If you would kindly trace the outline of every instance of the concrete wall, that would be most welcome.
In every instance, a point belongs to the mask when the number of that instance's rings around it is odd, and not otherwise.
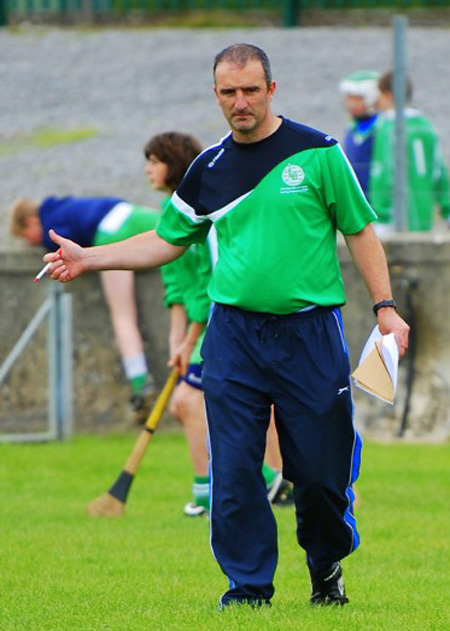
[[[417,338],[413,391],[407,436],[434,439],[444,439],[450,437],[450,321],[447,314],[450,310],[450,237],[445,234],[410,234],[390,237],[385,243],[393,281],[395,296],[405,317],[407,288],[412,280],[417,286],[412,292]],[[129,390],[122,371],[98,276],[92,273],[65,287],[73,294],[74,324],[75,416],[77,431],[103,431],[125,426]],[[22,249],[0,251],[0,363],[4,359],[45,297],[50,281],[46,279],[34,285],[31,280],[43,262],[40,253]],[[0,432],[35,427],[42,423],[46,413],[47,379],[47,361],[43,326],[13,370],[7,382],[0,387]],[[158,382],[162,384],[167,373],[167,313],[162,304],[162,289],[157,271],[137,273],[138,305],[142,330],[146,343],[146,350]],[[371,301],[345,247],[340,244],[339,254],[347,289],[348,303],[343,310],[353,369],[356,365],[362,347],[376,321],[371,312]],[[357,425],[365,434],[382,438],[396,435],[404,408],[407,361],[400,370],[400,385],[395,406],[391,407],[375,401],[366,394],[355,391]]]
[[[123,372],[98,274],[90,274],[65,287],[73,296],[74,348],[75,425],[77,431],[94,429],[99,431],[127,427],[128,401],[130,394]],[[42,252],[27,250],[0,250],[0,364],[9,352],[25,327],[46,297],[51,282],[47,277],[35,284],[31,281],[42,265]],[[41,427],[46,414],[47,390],[46,329],[43,325],[11,372],[9,378],[0,388],[0,431],[13,431]],[[162,305],[163,293],[158,270],[136,274],[139,318],[147,355],[159,386],[163,383],[167,373],[167,311]]]
[[[446,233],[413,233],[386,237],[384,244],[390,269],[394,295],[398,303],[401,315],[410,322],[414,319],[415,348],[410,348],[414,354],[414,384],[407,430],[405,436],[412,439],[444,440],[450,438],[450,322],[448,316],[450,309],[450,236]],[[340,247],[340,258],[347,289],[348,302],[343,311],[350,351],[352,370],[356,365],[363,345],[375,323],[375,318],[371,316],[371,303],[364,285],[352,263],[348,251]],[[405,384],[411,353],[400,364],[398,390],[395,405],[391,407],[376,400],[355,388],[356,422],[366,435],[378,438],[390,437],[396,434],[400,424],[405,405]],[[407,302],[407,291],[411,291],[413,314],[409,313]]]

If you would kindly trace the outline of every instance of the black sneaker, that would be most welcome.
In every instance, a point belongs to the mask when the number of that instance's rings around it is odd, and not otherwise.
[[[312,605],[320,605],[324,606],[337,605],[344,605],[350,601],[346,596],[341,566],[339,562],[335,562],[331,567],[326,570],[315,572],[309,567],[311,579],[312,592],[310,601]]]
[[[280,488],[278,492],[272,500],[271,504],[280,507],[292,507],[294,504],[294,496],[293,485],[289,482],[283,479],[283,483]]]
[[[292,484],[283,478],[281,472],[278,472],[272,484],[267,489],[267,496],[272,505],[285,506],[291,506],[294,504],[293,489]]]

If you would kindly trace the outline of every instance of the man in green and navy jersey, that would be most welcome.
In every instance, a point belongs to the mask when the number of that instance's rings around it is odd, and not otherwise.
[[[394,333],[402,356],[408,344],[408,326],[396,313],[383,249],[369,224],[375,217],[339,145],[329,136],[271,113],[271,101],[276,88],[266,54],[250,44],[238,44],[221,51],[214,61],[215,95],[232,132],[217,145],[206,150],[194,161],[165,211],[156,231],[131,239],[128,244],[86,249],[50,233],[63,252],[46,255],[52,278],[64,283],[91,269],[154,267],[175,259],[190,244],[204,241],[213,223],[218,237],[218,259],[209,289],[214,306],[202,350],[204,360],[203,383],[209,425],[211,481],[211,543],[216,558],[229,580],[229,588],[221,598],[220,607],[242,603],[258,606],[269,604],[274,591],[273,579],[278,557],[276,525],[266,494],[261,470],[270,409],[274,405],[285,477],[294,483],[298,542],[305,550],[312,583],[312,604],[346,604],[340,560],[352,552],[360,543],[354,516],[352,486],[358,474],[361,442],[353,427],[348,356],[339,309],[346,299],[336,253],[336,230],[341,231],[374,301],[381,333]]]
[[[448,171],[443,159],[437,134],[431,122],[418,110],[408,105],[405,109],[405,134],[407,170],[406,202],[406,228],[410,231],[427,231],[432,229],[436,207],[438,207],[442,216],[446,221],[450,221],[450,187]],[[393,72],[387,72],[379,79],[379,102],[382,114],[377,120],[374,130],[374,143],[369,183],[370,199],[377,214],[379,222],[377,228],[380,235],[394,230],[394,185],[395,169],[394,165],[395,151],[395,104],[393,90]],[[412,82],[407,80],[406,99],[409,104],[412,98]]]

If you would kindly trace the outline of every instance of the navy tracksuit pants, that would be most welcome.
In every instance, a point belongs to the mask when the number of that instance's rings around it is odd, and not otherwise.
[[[317,570],[323,569],[352,552],[359,542],[352,506],[354,497],[351,486],[358,476],[361,442],[353,427],[348,355],[339,309],[319,308],[284,316],[250,312],[224,305],[215,305],[202,349],[204,363],[202,379],[208,420],[211,458],[211,541],[214,555],[230,581],[230,588],[222,597],[223,605],[232,600],[268,601],[274,593],[273,580],[278,558],[276,522],[268,500],[262,470],[270,408],[273,403],[283,463],[283,476],[294,483],[298,543],[306,550],[308,563]]]

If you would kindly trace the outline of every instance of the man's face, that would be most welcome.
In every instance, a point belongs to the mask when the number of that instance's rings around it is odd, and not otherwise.
[[[29,216],[25,218],[23,227],[21,231],[20,236],[26,240],[29,245],[38,246],[42,245],[43,233],[42,226],[39,217],[33,216]]]
[[[167,190],[167,179],[169,171],[168,165],[160,160],[153,154],[151,154],[146,162],[145,170],[151,186],[156,190],[163,191]]]
[[[368,114],[368,109],[362,96],[352,95],[347,96],[347,109],[351,117],[358,119],[363,117]]]
[[[378,103],[377,101],[378,106],[381,111],[386,111],[394,107],[394,103],[393,94],[389,92],[384,92],[380,91],[378,98]]]
[[[262,65],[259,60],[250,60],[243,68],[231,62],[223,61],[216,66],[214,90],[220,107],[231,128],[237,137],[254,136],[263,125],[268,121],[270,113],[270,105],[276,86],[274,80],[268,87]]]

